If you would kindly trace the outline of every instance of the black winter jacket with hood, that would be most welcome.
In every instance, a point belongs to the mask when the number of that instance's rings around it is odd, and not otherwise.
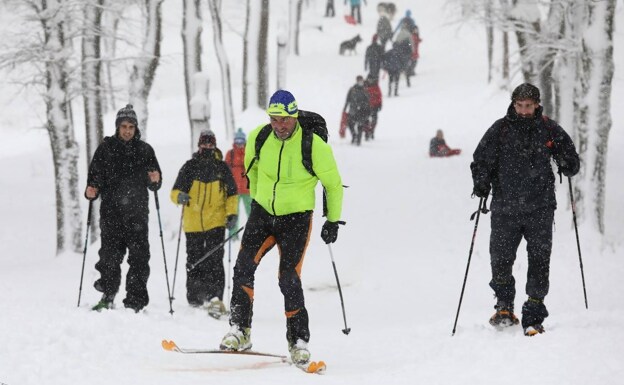
[[[102,214],[123,212],[127,215],[132,213],[139,214],[145,214],[149,212],[148,206],[149,198],[147,189],[155,191],[161,188],[162,180],[162,173],[153,149],[150,145],[140,139],[140,130],[136,128],[135,136],[128,142],[121,140],[118,135],[118,129],[115,136],[106,137],[96,150],[90,165],[88,174],[87,185],[97,188],[102,200],[101,210]],[[148,171],[158,171],[161,175],[160,181],[156,183],[151,182],[148,175]]]
[[[493,197],[491,207],[492,211],[506,214],[529,213],[539,208],[548,207],[556,208],[555,181],[551,159],[553,158],[566,175],[575,175],[579,169],[579,158],[571,138],[556,122],[543,115],[541,105],[532,118],[523,118],[516,113],[512,102],[505,117],[496,121],[487,131],[474,152],[471,168],[474,185],[482,184],[491,185]]]

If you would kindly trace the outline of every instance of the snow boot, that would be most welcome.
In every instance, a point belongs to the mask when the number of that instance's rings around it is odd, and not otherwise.
[[[511,326],[519,324],[519,319],[515,315],[513,311],[513,306],[499,301],[495,307],[497,311],[492,316],[489,321],[491,325],[498,328],[502,328]]]
[[[292,362],[297,365],[302,365],[307,364],[310,360],[310,353],[307,347],[307,342],[300,339],[294,344],[290,344],[289,348],[289,352],[291,357]]]
[[[250,328],[242,328],[235,324],[232,325],[230,330],[223,338],[220,345],[220,350],[237,351],[242,351],[250,349],[252,345],[250,337]]]
[[[532,325],[525,328],[524,329],[524,335],[529,337],[546,332],[542,324],[536,324],[536,325]]]
[[[211,299],[207,305],[207,311],[210,316],[218,320],[219,319],[223,316],[228,314],[227,313],[226,308],[224,303],[217,297],[215,297]]]
[[[108,295],[104,294],[99,302],[94,306],[92,308],[93,311],[97,311],[99,312],[103,309],[113,309],[114,305],[114,299],[115,295]]]

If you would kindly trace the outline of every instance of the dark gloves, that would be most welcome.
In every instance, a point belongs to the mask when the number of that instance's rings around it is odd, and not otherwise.
[[[229,230],[233,230],[237,224],[238,220],[238,216],[234,214],[232,215],[227,216],[226,223],[226,228]]]
[[[183,204],[185,205],[189,203],[190,199],[189,193],[181,192],[178,195],[177,200],[178,204]]]
[[[326,221],[322,228],[321,237],[326,244],[333,243],[337,240],[339,225],[346,223],[342,221],[330,222],[332,221]]]
[[[490,189],[490,185],[489,183],[481,182],[475,182],[474,185],[472,194],[480,198],[485,198],[489,195]]]
[[[557,162],[558,166],[558,172],[563,175],[567,177],[571,177],[577,174],[579,169],[578,165],[572,164],[572,162],[567,162],[566,160],[562,159]]]

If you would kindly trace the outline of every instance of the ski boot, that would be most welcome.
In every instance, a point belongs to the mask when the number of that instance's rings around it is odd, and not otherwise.
[[[310,353],[307,347],[307,342],[300,339],[294,344],[289,344],[289,351],[291,358],[292,362],[297,365],[303,365],[307,364],[310,360]]]
[[[237,351],[242,351],[250,349],[252,345],[250,337],[250,328],[242,328],[235,324],[232,325],[230,330],[223,338],[220,345],[220,350]]]

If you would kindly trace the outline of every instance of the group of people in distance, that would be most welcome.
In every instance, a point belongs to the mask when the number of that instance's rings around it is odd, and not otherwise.
[[[331,147],[323,138],[300,124],[300,111],[293,94],[280,89],[271,96],[267,110],[268,120],[250,132],[247,140],[241,128],[235,135],[233,146],[224,159],[214,133],[208,129],[200,135],[197,150],[180,170],[171,191],[171,201],[183,207],[183,227],[186,238],[187,266],[192,266],[186,277],[187,301],[191,306],[206,308],[215,319],[227,315],[223,301],[224,285],[223,245],[227,230],[231,232],[237,228],[239,200],[244,203],[247,219],[234,269],[229,318],[230,329],[219,344],[221,349],[238,351],[250,349],[255,273],[262,258],[276,245],[280,255],[279,286],[284,297],[288,348],[293,362],[304,365],[310,361],[308,343],[310,339],[309,322],[302,289],[301,272],[304,255],[309,242],[315,199],[315,187],[320,180],[326,192],[326,220],[322,227],[321,238],[327,245],[336,241],[342,216],[343,185]],[[548,314],[544,300],[548,292],[553,219],[556,205],[552,159],[561,174],[572,178],[579,170],[579,156],[569,135],[555,121],[543,115],[538,88],[526,82],[514,89],[506,114],[487,130],[474,152],[471,167],[474,195],[484,201],[492,191],[490,252],[492,273],[490,283],[496,297],[495,312],[489,322],[496,327],[512,326],[521,322],[514,313],[516,290],[512,269],[520,241],[526,238],[528,255],[527,299],[522,306],[522,325],[525,335],[530,336],[545,332],[543,323]],[[117,112],[114,135],[105,138],[96,150],[89,166],[85,197],[91,201],[101,197],[100,216],[101,246],[95,267],[100,274],[93,287],[103,295],[92,310],[112,309],[121,281],[121,264],[128,251],[125,307],[139,313],[149,302],[147,287],[150,255],[148,236],[149,191],[157,192],[162,186],[162,173],[153,148],[141,139],[137,116],[130,104]],[[432,156],[448,156],[459,151],[447,147],[440,129],[431,144]],[[314,164],[308,166],[301,161],[306,139],[311,137],[308,149]],[[220,249],[206,258],[206,252],[216,246]],[[281,164],[289,164],[288,172],[282,172]]]

